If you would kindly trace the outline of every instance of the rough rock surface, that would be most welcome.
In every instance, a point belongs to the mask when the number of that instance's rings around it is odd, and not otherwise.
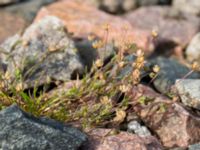
[[[195,35],[189,44],[186,50],[186,55],[188,60],[191,61],[198,61],[200,64],[200,33],[199,33]]]
[[[199,26],[200,22],[198,17],[192,16],[181,16],[171,15],[172,10],[170,7],[152,6],[150,7],[142,7],[134,11],[127,14],[122,18],[126,18],[132,25],[135,30],[142,30],[151,33],[154,31],[158,33],[157,39],[153,41],[153,43],[157,48],[161,49],[161,48],[167,51],[177,46],[180,46],[181,48],[185,48],[185,47],[199,30]],[[165,51],[161,50],[162,54]],[[142,18],[143,19],[138,19],[138,18]],[[148,13],[148,18],[147,16]]]
[[[169,101],[167,104],[164,100],[163,102],[157,101],[152,102],[154,103],[149,103],[147,106],[143,107],[139,108],[141,109],[136,108],[137,111],[140,110],[139,115],[142,119],[148,126],[159,138],[164,146],[169,148],[178,147],[182,147],[186,148],[188,145],[196,143],[200,141],[200,117],[195,115],[191,112],[190,111],[185,109],[182,105],[176,103],[172,104],[171,105]]]
[[[64,150],[76,150],[81,147],[82,144],[87,141],[87,136],[83,133],[76,129],[46,118],[36,118],[20,110],[18,106],[14,105],[0,112],[0,126],[1,130],[0,135],[0,148],[8,150],[28,150],[26,149],[33,150],[57,150],[55,149]]]
[[[0,43],[1,43],[5,40],[10,36],[15,34],[21,30],[23,30],[26,24],[26,21],[22,18],[12,14],[4,12],[0,12],[0,21],[1,19],[0,24]]]
[[[193,108],[199,109],[200,111],[200,92],[199,94],[200,86],[200,80],[196,79],[197,80],[193,79],[184,79],[182,80],[177,80],[175,86],[177,90],[179,95],[180,95],[182,102],[184,105],[189,106]]]
[[[189,150],[199,150],[200,148],[200,144],[198,143],[196,144],[190,145],[188,149]]]
[[[159,57],[155,59],[150,62],[154,65],[156,65],[157,64],[160,68],[160,73],[159,71],[158,75],[153,82],[154,85],[156,89],[160,92],[165,94],[169,92],[173,84],[174,85],[176,80],[179,79],[183,78],[186,74],[190,72],[191,70],[174,59],[169,59],[161,57]],[[189,79],[196,79],[200,77],[200,75],[196,72],[194,72],[187,77]]]
[[[200,15],[200,5],[199,0],[173,0],[173,5],[174,9],[175,9],[180,12],[185,13],[189,13],[195,15]]]
[[[200,141],[200,117],[192,112],[191,110],[186,109],[182,104],[176,103],[169,99],[157,93],[148,87],[143,85],[138,86],[133,88],[130,94],[132,98],[131,102],[134,106],[134,110],[137,114],[151,131],[158,136],[162,143],[167,149],[180,147],[181,148],[187,148],[190,144],[194,144]]]
[[[128,150],[161,150],[162,148],[161,144],[160,144],[156,138],[152,136],[144,137],[140,137],[136,135],[130,133],[122,132],[118,133],[120,134],[112,135],[112,130],[108,129],[93,129],[89,134],[89,142],[85,148],[83,149],[86,150]]]
[[[145,32],[138,29],[134,31],[129,22],[121,18],[116,16],[110,15],[99,10],[98,10],[90,5],[83,4],[81,0],[81,2],[67,0],[65,1],[57,2],[41,9],[37,16],[35,20],[36,22],[42,18],[48,15],[53,15],[58,17],[64,21],[65,25],[69,31],[69,32],[73,33],[73,36],[79,38],[86,38],[90,35],[94,35],[100,38],[105,40],[106,36],[105,37],[106,32],[105,28],[102,27],[109,23],[109,31],[108,38],[107,36],[108,41],[115,41],[115,46],[118,46],[124,44],[124,42],[133,43],[137,43],[138,47],[144,48],[145,50],[149,47],[148,43],[149,39],[151,36],[151,34]]]
[[[6,11],[14,14],[20,16],[29,22],[33,22],[32,21],[40,8],[43,6],[47,5],[54,2],[56,0],[28,0],[24,1],[15,5],[10,6],[3,8],[5,9],[2,9]]]
[[[73,41],[69,38],[62,21],[55,17],[50,16],[45,18],[39,22],[33,24],[25,30],[22,36],[17,35],[11,38],[4,42],[1,46],[7,54],[1,53],[1,60],[3,60],[3,63],[7,64],[7,73],[11,76],[11,80],[16,79],[16,73],[22,77],[27,86],[34,86],[35,84],[40,85],[48,82],[52,80],[57,80],[66,81],[73,77],[77,73],[81,73],[83,70],[83,66],[80,59],[76,49]]]

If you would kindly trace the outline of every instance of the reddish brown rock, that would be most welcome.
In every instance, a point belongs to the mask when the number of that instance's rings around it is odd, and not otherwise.
[[[132,24],[133,28],[137,29],[138,30],[142,30],[151,33],[153,29],[154,30],[158,32],[158,36],[156,42],[157,46],[163,44],[164,46],[168,46],[171,45],[172,47],[177,45],[183,48],[187,45],[194,35],[198,32],[199,28],[199,18],[198,18],[194,16],[182,16],[179,14],[177,14],[169,7],[153,6],[151,7],[146,7],[140,8],[137,10],[129,13],[123,18],[125,18]]]
[[[89,142],[84,148],[84,150],[162,150],[162,147],[158,140],[154,137],[153,136],[145,137],[140,137],[136,135],[129,133],[124,132],[120,132],[119,134],[112,135],[112,130],[108,129],[93,129],[89,134]]]
[[[101,38],[105,39],[105,29],[102,28],[103,25],[108,24],[110,25],[109,32],[109,38],[108,36],[109,41],[114,40],[115,40],[116,44],[117,45],[123,43],[124,41],[128,42],[129,41],[132,43],[137,43],[139,47],[146,49],[150,48],[149,47],[149,41],[150,35],[146,31],[138,29],[134,31],[129,22],[119,17],[113,16],[105,13],[89,5],[85,5],[83,2],[79,2],[75,1],[65,0],[66,1],[61,1],[48,6],[41,9],[36,18],[35,21],[37,21],[44,17],[44,16],[51,15],[57,16],[63,20],[68,30],[74,34],[74,37],[85,38],[89,35],[93,34]]]
[[[138,87],[135,87],[132,91],[133,101],[134,109],[145,123],[159,138],[164,146],[168,148],[181,147],[187,147],[188,145],[200,142],[200,117],[194,114],[189,110],[185,108],[180,104],[174,102],[164,97],[160,96],[151,90],[142,86]]]
[[[132,102],[134,109],[134,110],[143,121],[145,124],[147,126],[156,134],[164,146],[168,148],[180,147],[185,148],[192,144],[200,142],[200,116],[199,116],[190,110],[186,109],[185,107],[180,104],[169,99],[161,95],[160,95],[150,88],[143,85],[139,85],[139,86],[133,88],[132,93]]]
[[[0,12],[0,21],[1,19],[0,24],[0,43],[4,41],[5,39],[14,34],[15,34],[21,30],[23,30],[26,24],[26,22],[21,18],[17,16],[12,15],[8,13],[2,12]]]

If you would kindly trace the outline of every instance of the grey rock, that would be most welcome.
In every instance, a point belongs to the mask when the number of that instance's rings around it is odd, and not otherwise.
[[[200,15],[200,5],[199,0],[173,0],[173,8],[178,11],[182,13],[187,13],[195,15]]]
[[[83,66],[76,49],[73,41],[69,37],[61,20],[55,17],[49,16],[38,22],[34,23],[29,27],[28,27],[22,35],[17,35],[11,38],[0,46],[7,53],[1,53],[0,57],[4,64],[7,64],[7,68],[6,72],[11,76],[11,82],[16,81],[16,73],[20,74],[25,84],[29,87],[34,86],[37,82],[37,85],[45,84],[52,80],[66,81],[74,77],[75,74],[83,72]]]
[[[21,16],[26,20],[30,22],[32,22],[32,21],[41,7],[49,4],[55,2],[55,0],[28,0],[20,3],[18,3],[15,5],[9,6],[4,9],[6,11],[14,14],[17,15]]]
[[[48,150],[76,150],[81,147],[82,144],[87,141],[87,136],[79,130],[47,118],[37,118],[30,115],[23,111],[16,105],[13,105],[5,109],[0,112],[0,126],[1,130],[0,135],[0,149],[5,150]]]
[[[137,121],[132,121],[128,123],[128,131],[131,132],[132,132],[142,137],[152,136],[151,135],[151,134],[147,127],[143,126]]]
[[[199,109],[200,111],[200,92],[199,94],[200,88],[200,80],[196,79],[185,79],[181,80],[177,80],[175,86],[178,92],[178,94],[179,94],[184,105],[189,106],[193,108]]]
[[[21,0],[0,0],[0,5],[5,5],[18,2]]]
[[[152,65],[158,65],[160,68],[160,72],[159,72],[157,77],[156,78],[153,82],[154,85],[157,90],[162,93],[165,94],[169,92],[170,92],[171,88],[175,83],[176,80],[179,79],[183,78],[186,74],[190,72],[191,70],[174,59],[169,59],[161,57],[159,57],[155,59],[150,61]],[[194,72],[187,77],[189,79],[196,79],[200,77],[199,73],[195,72]]]
[[[200,143],[195,144],[191,145],[188,147],[188,150],[200,150]]]
[[[186,55],[188,60],[192,62],[193,61],[198,61],[200,64],[200,33],[199,33],[195,36],[194,37],[189,44],[186,50]]]

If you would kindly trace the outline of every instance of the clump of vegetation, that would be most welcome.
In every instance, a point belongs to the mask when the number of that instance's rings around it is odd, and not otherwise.
[[[37,85],[31,90],[24,89],[23,84],[23,79],[22,70],[16,70],[15,73],[16,78],[15,84],[10,84],[9,82],[10,75],[6,73],[0,75],[0,109],[15,103],[21,107],[22,109],[35,115],[36,116],[47,116],[62,121],[76,123],[80,124],[84,128],[109,125],[117,125],[123,122],[126,116],[126,113],[130,105],[130,93],[133,87],[140,83],[141,77],[141,71],[145,70],[145,62],[144,53],[142,50],[138,49],[131,43],[127,43],[124,41],[115,56],[106,65],[101,59],[97,59],[94,63],[89,73],[85,74],[81,80],[78,77],[76,81],[68,81],[73,82],[73,86],[69,88],[66,92],[51,94],[48,91],[39,89]],[[105,26],[105,38],[93,44],[95,48],[105,47],[108,42],[109,30],[109,26]],[[132,72],[119,79],[118,77],[120,73],[127,66],[132,66]],[[125,56],[130,53],[135,55],[136,58],[134,62],[130,62],[125,59]],[[159,71],[159,67],[155,66],[151,75],[153,80]],[[145,103],[146,98],[144,99],[139,99],[137,103]],[[93,37],[89,37],[90,40]]]

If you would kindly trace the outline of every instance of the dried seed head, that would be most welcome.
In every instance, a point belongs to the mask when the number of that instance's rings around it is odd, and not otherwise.
[[[156,29],[153,29],[151,33],[154,38],[156,38],[158,35],[158,33]]]
[[[122,109],[118,109],[117,111],[116,109],[116,116],[113,120],[114,122],[118,122],[119,123],[123,122],[126,116],[126,112],[123,110]]]
[[[107,104],[111,104],[111,99],[108,98],[108,96],[103,96],[100,100],[101,103],[106,105]]]
[[[8,80],[12,77],[11,76],[9,72],[6,72],[4,76],[5,81],[6,80]]]
[[[88,38],[89,41],[93,41],[95,38],[95,36],[93,35],[89,35]]]
[[[160,71],[160,67],[157,65],[156,64],[153,68],[153,72],[158,73]]]
[[[131,88],[131,86],[129,85],[120,85],[119,88],[122,93],[124,93],[128,92]]]
[[[143,63],[144,62],[144,58],[145,57],[141,56],[137,58],[136,62],[139,63]]]
[[[108,31],[110,29],[110,25],[108,23],[104,23],[106,24],[103,24],[103,29]]]
[[[195,62],[193,63],[191,68],[193,69],[191,70],[198,70],[199,68],[199,66],[197,62]]]
[[[17,90],[15,91],[19,91],[23,90],[23,83],[18,83],[15,88]]]
[[[136,54],[138,57],[143,56],[144,56],[144,52],[140,49],[138,50],[137,50]]]
[[[132,73],[132,77],[133,81],[134,84],[138,83],[140,80],[140,73],[139,69],[135,69]]]
[[[100,40],[98,41],[93,42],[92,47],[96,49],[102,48],[104,45],[103,41]]]
[[[102,67],[103,65],[103,61],[101,59],[97,59],[95,63],[96,67]]]
[[[124,61],[120,61],[118,65],[119,65],[120,68],[123,68],[125,64],[125,62]]]

